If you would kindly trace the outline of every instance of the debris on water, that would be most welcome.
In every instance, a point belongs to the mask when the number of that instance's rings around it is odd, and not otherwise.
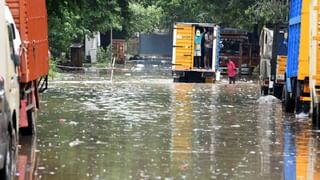
[[[104,142],[98,140],[96,143],[97,144],[106,144],[108,143]]]
[[[232,125],[229,127],[234,128],[240,128],[242,126],[238,125]]]
[[[45,167],[41,166],[42,167],[38,167],[39,170],[45,170]]]
[[[63,118],[59,119],[59,122],[63,123],[64,121],[65,123],[66,119],[61,119]]]
[[[131,73],[125,73],[125,76],[131,76]]]
[[[306,119],[310,116],[308,115],[310,114],[302,112],[298,114],[296,114],[296,118],[299,119]]]
[[[271,95],[267,95],[269,96],[262,96],[256,101],[260,104],[269,104],[280,103],[281,101],[275,97]]]
[[[69,146],[72,147],[77,146],[85,142],[78,140],[80,139],[76,139],[76,140],[69,143]]]
[[[69,124],[72,125],[78,125],[78,122],[72,121],[70,121]]]
[[[254,151],[250,151],[250,154],[256,154],[256,152]]]
[[[181,165],[179,169],[183,171],[187,170],[189,166],[189,164],[184,164],[182,165]]]
[[[91,102],[84,102],[86,103],[82,103],[84,104],[87,111],[98,111],[101,109],[97,107],[97,105]]]
[[[144,68],[145,67],[144,64],[137,64],[136,67],[140,68]]]
[[[222,127],[220,126],[212,126],[209,128],[213,128],[214,130],[218,130]]]

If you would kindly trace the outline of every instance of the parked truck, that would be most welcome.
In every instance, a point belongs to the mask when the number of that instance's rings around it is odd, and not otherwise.
[[[20,61],[17,73],[19,78],[20,98],[20,104],[19,117],[16,125],[21,128],[23,134],[34,134],[36,129],[35,123],[36,117],[36,112],[39,107],[39,92],[41,92],[47,88],[47,80],[49,66],[48,47],[48,32],[47,17],[46,4],[45,0],[6,0],[6,4],[10,8],[14,21],[12,26],[15,26],[20,35],[21,41],[18,52]]]
[[[260,36],[260,58],[261,56],[260,65],[260,81],[261,95],[273,95],[279,99],[283,98],[282,97],[282,92],[285,80],[285,72],[287,57],[287,29],[286,25],[273,24],[275,25],[265,26],[262,30]]]
[[[219,49],[219,43],[220,27],[214,24],[206,23],[177,23],[174,25],[173,38],[173,46],[172,71],[174,78],[174,82],[210,82],[212,83],[215,79],[216,70],[218,69]],[[208,32],[212,33],[212,52],[208,54],[204,54],[204,50],[203,39],[201,45],[202,52],[200,56],[202,63],[205,55],[209,58],[209,68],[201,67],[196,67],[195,58],[195,38],[196,30],[202,31],[200,33]]]
[[[310,0],[310,23],[310,27],[311,41],[309,50],[310,58],[309,60],[310,64],[310,69],[309,73],[310,81],[310,85],[312,112],[312,124],[313,124],[315,128],[320,129],[320,49],[319,44],[320,38],[319,33],[320,35],[320,15],[319,17],[320,10],[319,6],[320,4],[319,0]]]
[[[20,133],[29,135],[35,133],[35,124],[36,112],[39,107],[39,93],[47,88],[47,78],[49,65],[48,52],[48,35],[46,8],[44,0],[0,0],[0,179],[13,179],[15,172],[15,165],[17,150],[18,136]]]
[[[11,179],[15,171],[15,163],[17,142],[17,138],[16,123],[18,119],[19,115],[19,85],[17,73],[18,67],[18,57],[15,56],[14,47],[13,43],[16,38],[13,27],[6,19],[5,4],[4,0],[0,0],[0,179]]]
[[[307,116],[309,112],[311,99],[310,94],[309,82],[310,78],[309,73],[309,56],[311,57],[309,53],[310,45],[310,0],[291,0],[290,11],[289,30],[288,39],[288,58],[286,66],[286,70],[285,74],[286,82],[284,88],[283,96],[284,102],[284,110],[287,112],[294,112],[299,115]],[[313,18],[311,23],[316,23]]]
[[[220,55],[219,68],[222,74],[227,74],[227,62],[223,60],[226,58],[233,60],[237,68],[239,76],[244,75],[252,75],[253,70],[258,66],[260,61],[259,52],[259,45],[256,43],[257,39],[254,34],[249,32],[245,30],[230,28],[221,28],[220,42]]]

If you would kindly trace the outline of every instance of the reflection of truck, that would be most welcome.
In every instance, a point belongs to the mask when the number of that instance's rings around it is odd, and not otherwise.
[[[46,5],[44,0],[6,0],[7,5],[10,9],[16,26],[19,31],[21,39],[20,51],[15,53],[20,54],[20,62],[17,74],[19,75],[20,97],[20,110],[19,121],[15,123],[18,127],[23,128],[23,133],[30,134],[34,133],[35,127],[36,109],[39,108],[39,93],[47,87],[47,78],[49,65],[48,48],[48,31],[47,20]]]
[[[14,51],[14,45],[13,43],[16,38],[14,30],[14,26],[5,20],[6,15],[5,10],[4,1],[0,0],[0,179],[11,179],[11,178],[15,171],[15,162],[16,142],[17,136],[15,124],[19,115],[19,85],[17,75],[18,59],[15,55]]]
[[[282,98],[282,94],[283,86],[285,81],[284,77],[287,58],[287,44],[286,40],[287,32],[286,27],[281,27],[278,25],[274,25],[273,28],[264,27],[261,32],[260,39],[260,58],[261,56],[260,65],[260,76],[261,94],[266,95],[271,94],[280,99]]]
[[[286,82],[284,88],[283,96],[284,102],[284,108],[286,112],[294,112],[301,115],[305,116],[309,113],[310,100],[309,77],[309,59],[310,37],[310,21],[309,17],[310,4],[310,0],[296,0],[291,2],[289,27],[288,32],[288,59],[286,65],[286,69],[285,74]]]
[[[18,157],[17,170],[19,174],[19,180],[27,180],[38,179],[36,176],[37,172],[38,160],[37,143],[36,142],[37,136],[24,136],[19,139],[19,144],[23,148],[19,149]]]
[[[173,61],[172,71],[174,78],[174,82],[213,82],[215,75],[217,62],[219,55],[219,26],[214,24],[200,23],[176,23],[174,27],[173,40]],[[196,29],[200,29],[202,34],[205,28],[207,32],[212,32],[213,37],[212,39],[213,49],[210,55],[209,61],[210,67],[209,69],[197,68],[195,64],[195,45],[194,45]],[[203,59],[205,53],[201,53],[201,59]],[[203,42],[201,48],[203,50]]]
[[[223,74],[226,74],[227,65],[225,59],[226,57],[234,61],[239,73],[242,74],[250,75],[255,67],[259,64],[259,46],[255,42],[256,38],[248,32],[243,30],[230,28],[221,28],[220,44],[221,48],[220,49],[220,61],[219,65],[221,70]]]

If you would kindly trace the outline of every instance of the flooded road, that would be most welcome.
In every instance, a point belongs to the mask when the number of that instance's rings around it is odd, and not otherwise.
[[[22,138],[19,158],[17,179],[66,179],[70,180],[89,179],[113,179],[117,180],[132,179],[224,179],[269,180],[320,179],[320,144],[318,134],[312,131],[308,120],[298,120],[292,116],[283,114],[280,103],[259,101],[259,91],[257,82],[239,82],[235,86],[229,85],[224,81],[214,84],[193,84],[173,83],[169,67],[159,64],[139,64],[129,68],[126,72],[116,72],[111,83],[109,74],[86,73],[72,74],[63,74],[55,80],[50,82],[50,89],[42,95],[41,110],[38,117],[37,128],[37,137],[28,139]]]

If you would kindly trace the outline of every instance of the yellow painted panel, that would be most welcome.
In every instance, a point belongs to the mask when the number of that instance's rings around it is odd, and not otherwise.
[[[310,31],[310,4],[311,0],[303,0],[302,2],[301,21],[301,25],[300,42],[299,57],[298,74],[298,78],[299,80],[303,80],[307,77],[309,76],[309,57],[310,37],[309,35]]]
[[[278,60],[277,71],[277,75],[284,75],[285,73],[286,68],[287,56],[278,56],[277,62]]]
[[[194,35],[195,29],[193,26],[189,25],[181,24],[177,24],[176,27],[176,42],[175,46],[176,50],[175,59],[176,68],[180,69],[181,68],[193,69],[194,52],[193,48],[194,44]]]
[[[320,40],[317,40],[316,56],[316,62],[317,60],[316,67],[316,81],[315,85],[318,86],[320,86],[320,44],[319,46]],[[320,34],[320,10],[318,7],[317,12],[317,21],[316,19],[317,25],[317,34]]]

